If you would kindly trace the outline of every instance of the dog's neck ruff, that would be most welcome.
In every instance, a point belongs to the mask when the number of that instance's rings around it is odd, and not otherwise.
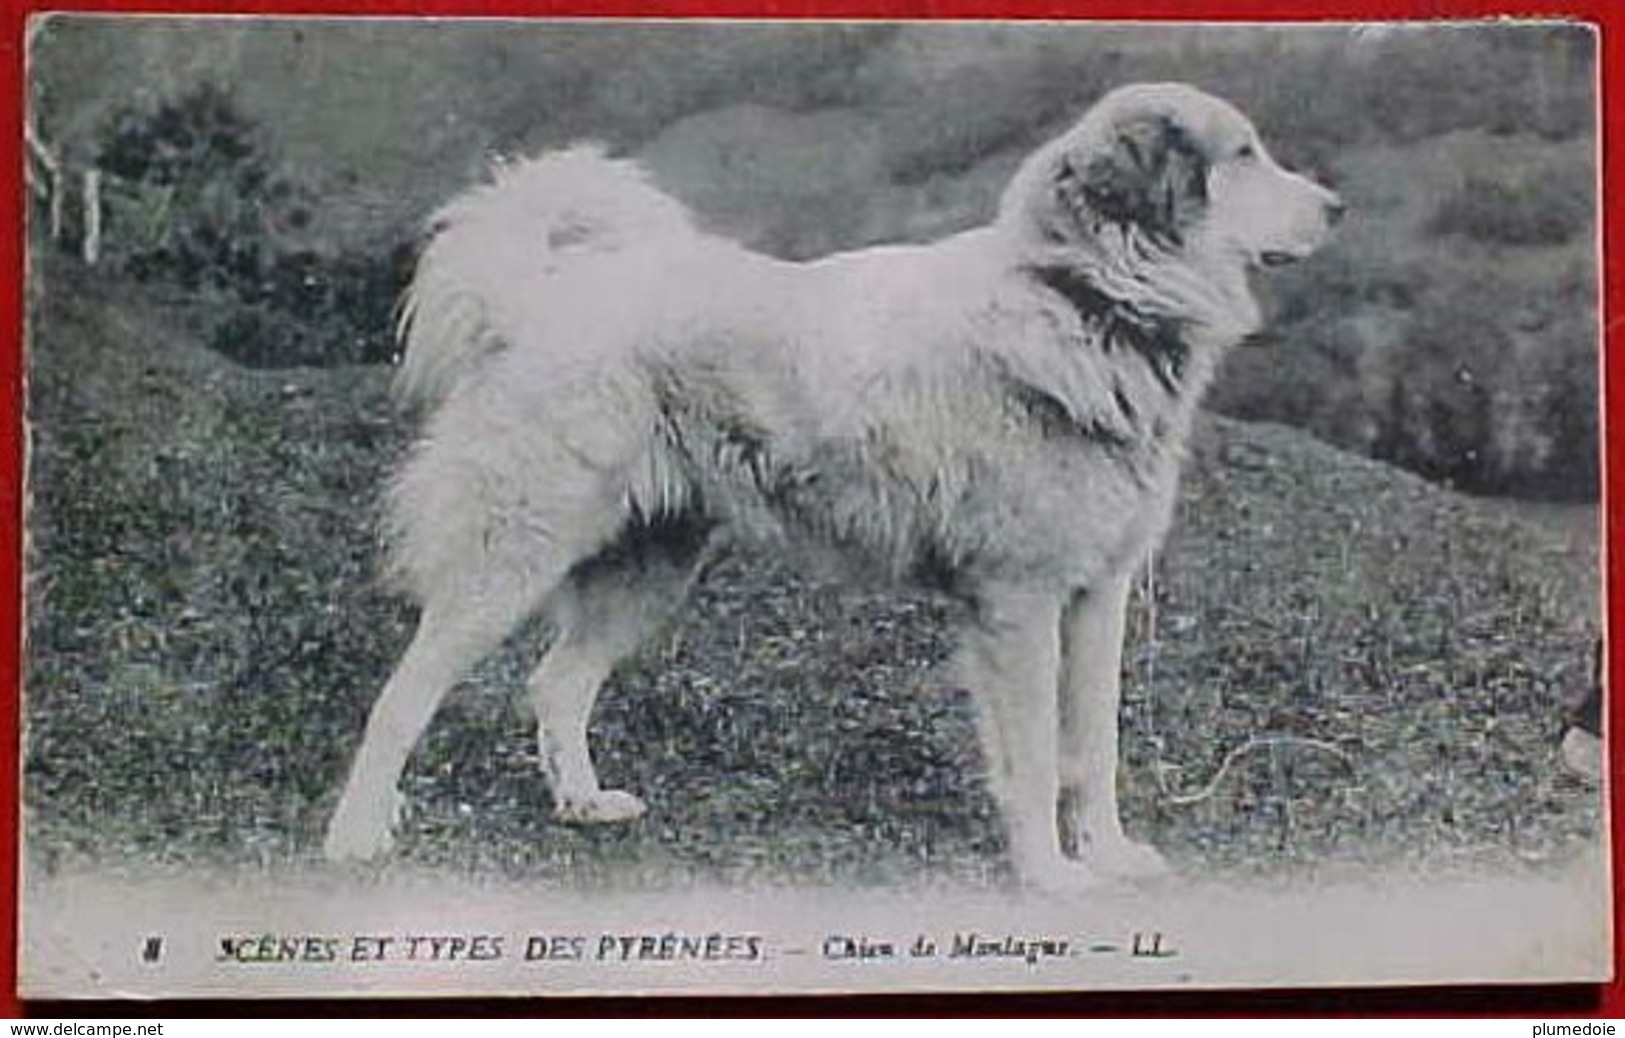
[[[1262,323],[1260,310],[1248,284],[1245,265],[1227,257],[1208,258],[1179,247],[1166,248],[1153,243],[1131,230],[1103,223],[1089,236],[1055,243],[1037,250],[1027,249],[1022,266],[1041,275],[1044,282],[1082,283],[1143,323],[1177,327],[1183,340],[1194,346],[1226,348],[1258,332]]]
[[[1102,349],[1128,348],[1138,354],[1150,368],[1158,382],[1171,397],[1181,393],[1192,349],[1179,322],[1171,318],[1144,313],[1128,303],[1103,291],[1092,280],[1071,267],[1037,267],[1030,271],[1031,276],[1047,288],[1063,297],[1085,321],[1100,326]]]
[[[1121,264],[1111,265],[1108,277],[1073,249],[1050,252],[1045,262],[1029,261],[1020,265],[1033,285],[1056,296],[1091,332],[1080,340],[1083,348],[1104,352],[1123,351],[1140,361],[1149,375],[1143,389],[1135,390],[1132,383],[1113,383],[1117,407],[1129,416],[1129,423],[1159,441],[1177,441],[1184,435],[1227,350],[1257,329],[1257,309],[1241,269],[1230,286],[1182,260],[1146,257],[1137,277],[1126,273]]]

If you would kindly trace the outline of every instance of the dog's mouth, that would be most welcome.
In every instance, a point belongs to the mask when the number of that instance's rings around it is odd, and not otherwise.
[[[1258,255],[1258,264],[1265,268],[1276,268],[1288,265],[1298,261],[1303,257],[1296,253],[1278,250],[1265,250]]]

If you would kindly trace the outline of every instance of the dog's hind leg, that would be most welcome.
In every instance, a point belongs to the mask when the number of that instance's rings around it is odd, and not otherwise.
[[[628,791],[602,789],[591,756],[588,737],[590,715],[600,689],[615,667],[668,621],[683,601],[697,571],[709,529],[698,524],[674,522],[660,528],[641,527],[598,558],[576,568],[550,608],[557,631],[551,646],[529,680],[529,702],[536,716],[539,757],[560,819],[571,823],[602,823],[631,819],[645,812],[643,801]]]
[[[387,852],[392,844],[392,831],[403,800],[396,786],[410,754],[446,692],[467,669],[492,649],[533,609],[553,581],[529,579],[510,574],[486,581],[477,589],[464,588],[455,598],[426,603],[412,642],[370,712],[362,743],[327,831],[323,854],[330,860],[367,859]]]
[[[1121,663],[1130,578],[1126,574],[1075,596],[1066,609],[1062,624],[1063,654],[1059,692],[1060,815],[1063,838],[1070,852],[1102,876],[1125,877],[1156,875],[1169,870],[1158,851],[1128,838],[1121,827],[1117,789]]]

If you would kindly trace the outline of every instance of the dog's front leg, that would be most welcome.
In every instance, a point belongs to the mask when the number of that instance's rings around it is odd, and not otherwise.
[[[1004,592],[982,596],[978,620],[964,633],[957,662],[960,676],[975,697],[979,729],[992,791],[1002,814],[1013,866],[1021,883],[1044,888],[1074,888],[1094,881],[1088,869],[1062,855],[1057,826],[1057,685],[1060,657],[1059,630],[1062,600],[1055,594]]]
[[[1117,792],[1119,713],[1122,650],[1131,575],[1127,573],[1073,596],[1062,618],[1062,660],[1059,691],[1060,810],[1062,831],[1069,850],[1093,871],[1104,876],[1128,877],[1161,874],[1169,868],[1155,849],[1129,839],[1121,828]]]

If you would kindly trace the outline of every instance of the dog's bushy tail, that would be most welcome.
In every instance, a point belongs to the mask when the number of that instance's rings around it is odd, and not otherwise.
[[[639,247],[697,233],[681,205],[652,186],[635,163],[608,158],[600,146],[586,145],[498,167],[491,183],[475,188],[442,208],[431,221],[432,233],[402,304],[398,332],[405,349],[395,384],[401,399],[412,404],[432,403],[442,398],[485,357],[510,345],[522,332],[525,312],[534,313],[549,280],[567,265],[588,256]]]

